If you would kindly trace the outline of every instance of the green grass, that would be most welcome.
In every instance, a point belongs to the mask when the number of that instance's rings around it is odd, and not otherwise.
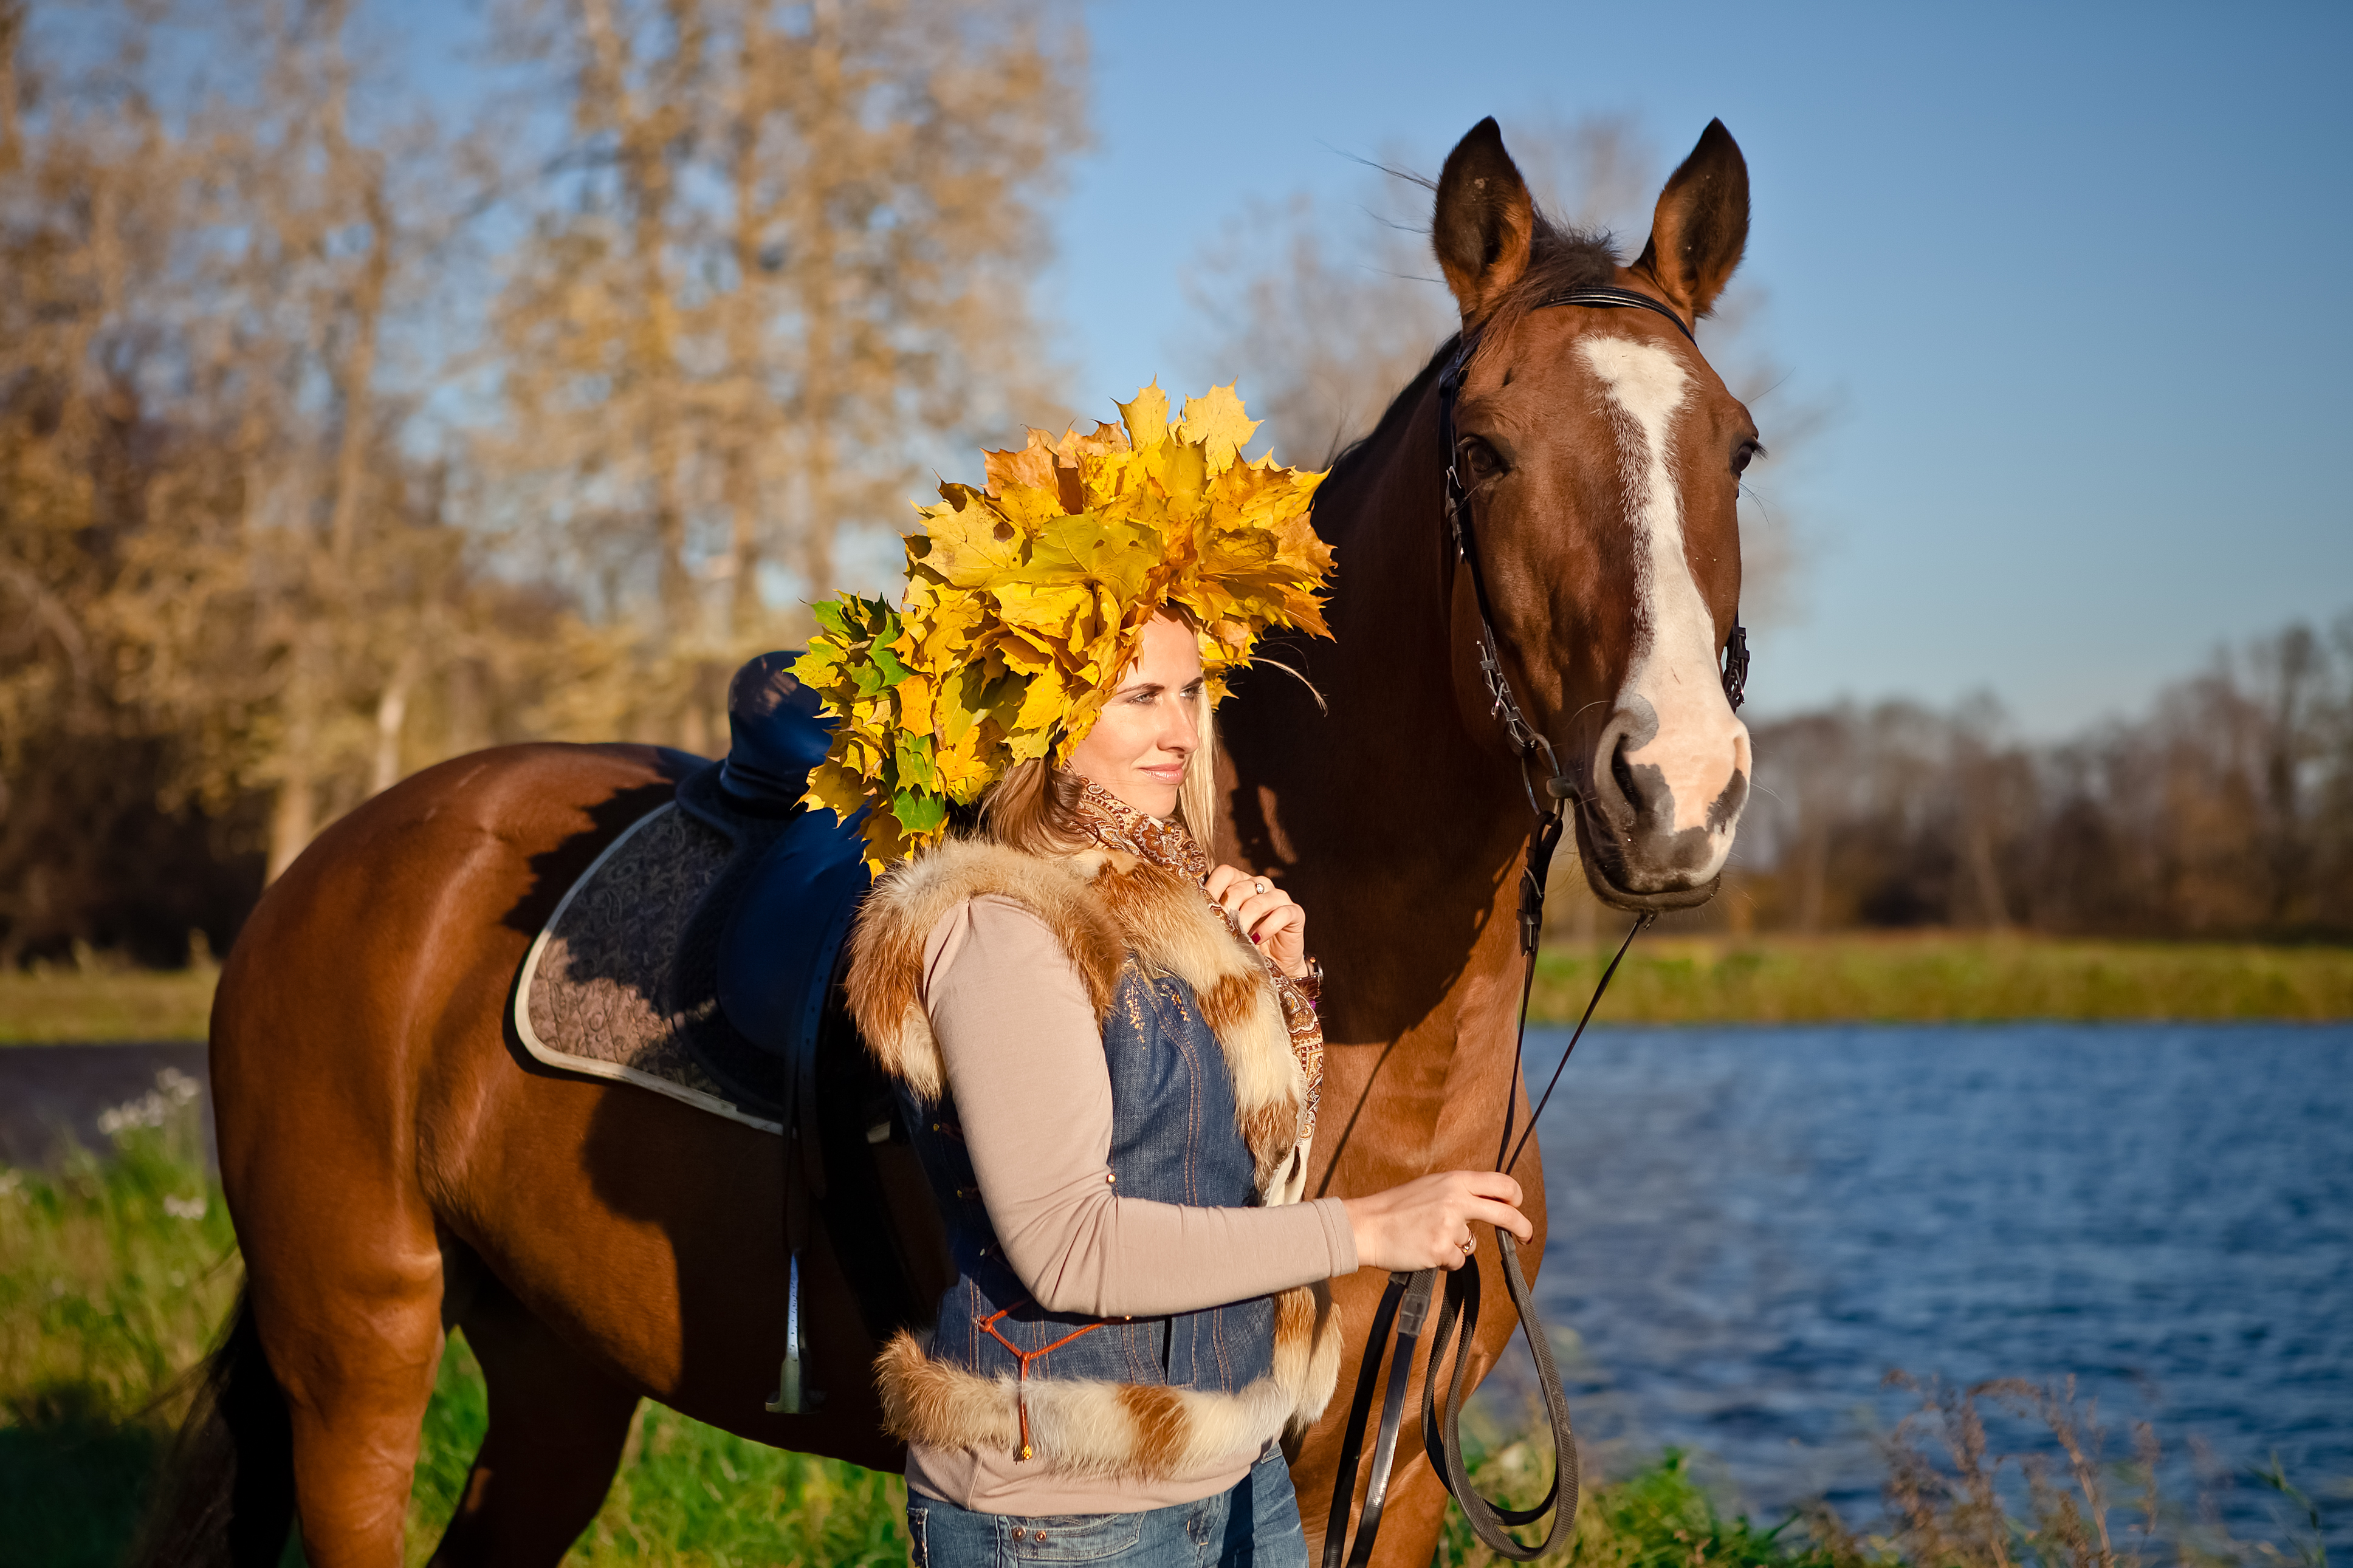
[[[1656,1462],[1630,1478],[1586,1490],[1569,1540],[1538,1563],[1600,1568],[1854,1568],[1865,1559],[1835,1534],[1804,1528],[1794,1518],[1770,1529],[1755,1524],[1744,1514],[1725,1511],[1692,1474],[1685,1454],[1671,1448]],[[1541,1500],[1551,1473],[1549,1455],[1539,1458],[1527,1441],[1514,1441],[1473,1460],[1472,1478],[1488,1498],[1524,1509]],[[1477,1568],[1508,1561],[1477,1542],[1459,1510],[1450,1510],[1436,1561],[1444,1568]],[[1540,1542],[1550,1521],[1515,1532],[1530,1543]]]
[[[204,1175],[188,1105],[181,1097],[164,1126],[129,1129],[105,1161],[79,1152],[46,1174],[0,1168],[0,1558],[30,1563],[111,1563],[128,1542],[148,1479],[180,1409],[167,1395],[177,1375],[199,1359],[234,1299],[239,1279],[229,1222],[216,1185]]]
[[[209,1009],[219,970],[212,964],[181,971],[142,971],[92,963],[79,968],[20,972],[0,971],[0,1045],[114,1041],[202,1040],[207,1037]]]
[[[177,1382],[201,1357],[232,1305],[242,1276],[219,1184],[204,1172],[187,1100],[164,1089],[164,1126],[127,1128],[105,1159],[79,1151],[49,1172],[0,1169],[0,1562],[92,1568],[117,1563],[133,1534],[154,1470],[186,1405]],[[641,1407],[611,1496],[568,1560],[576,1564],[894,1563],[905,1561],[902,1479],[752,1444],[649,1404]],[[427,1415],[410,1511],[408,1561],[422,1563],[454,1510],[488,1417],[481,1372],[460,1335],[447,1349]]]
[[[639,1407],[612,1492],[566,1562],[587,1568],[626,1563],[702,1565],[803,1563],[859,1567],[905,1563],[904,1485],[901,1478],[755,1445],[649,1403]],[[487,1402],[480,1372],[460,1334],[448,1346],[427,1415],[407,1531],[407,1562],[423,1563],[454,1510],[471,1459],[487,1425]]]
[[[1740,939],[1647,936],[1636,942],[1598,1017],[1606,1022],[1638,1024],[1995,1021],[2028,1018],[2084,1020],[2353,1019],[2353,947],[2101,942],[1936,932]],[[79,969],[0,973],[0,1044],[204,1038],[216,968],[151,973],[90,963]],[[1592,952],[1556,942],[1541,958],[1533,1014],[1541,1022],[1574,1022],[1602,962]]]
[[[2094,942],[1947,933],[1848,935],[1740,939],[1646,936],[1636,941],[1596,1016],[1600,1022],[1651,1024],[1869,1022],[1987,1022],[2022,1019],[2100,1020],[2340,1020],[2353,1017],[2353,948]],[[1541,953],[1531,1016],[1541,1022],[1574,1023],[1609,954],[1555,942]]]

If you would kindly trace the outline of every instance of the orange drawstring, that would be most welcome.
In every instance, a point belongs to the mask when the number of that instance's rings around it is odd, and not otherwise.
[[[1104,1325],[1100,1321],[1087,1324],[1038,1350],[1026,1352],[1016,1345],[997,1329],[997,1324],[1011,1313],[1031,1303],[1027,1299],[1012,1307],[1001,1310],[980,1321],[977,1326],[1014,1355],[1018,1363],[1017,1409],[1020,1441],[1016,1462],[1026,1462],[1034,1457],[1034,1450],[1030,1437],[1025,1393],[1018,1391],[1024,1388],[1030,1362],[1067,1344],[1086,1333]]]

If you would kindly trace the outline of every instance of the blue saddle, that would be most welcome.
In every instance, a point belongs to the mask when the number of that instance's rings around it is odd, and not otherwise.
[[[845,824],[832,811],[802,805],[808,773],[826,754],[833,724],[818,714],[818,699],[789,674],[796,653],[778,651],[750,660],[732,679],[729,691],[730,749],[725,758],[681,781],[680,806],[736,842],[735,862],[716,884],[696,922],[712,951],[712,991],[736,1042],[698,1034],[705,1066],[728,1086],[773,1109],[791,1095],[777,1065],[811,1061],[835,1009],[845,940],[871,879],[863,863],[859,814]],[[748,1060],[743,1047],[769,1061]]]
[[[788,673],[797,653],[771,653],[746,663],[730,684],[731,749],[718,769],[717,788],[742,810],[785,814],[788,822],[762,855],[721,936],[716,975],[718,1001],[730,1021],[755,1046],[792,1059],[813,1050],[833,994],[847,933],[871,879],[862,861],[861,811],[845,823],[828,809],[807,810],[801,803],[808,773],[826,756],[833,724],[818,714],[818,699]]]
[[[737,672],[729,688],[730,752],[679,782],[678,806],[733,841],[733,855],[681,932],[678,968],[683,997],[709,999],[682,1037],[697,1061],[745,1106],[775,1118],[785,1131],[785,1229],[789,1260],[784,1363],[771,1412],[792,1415],[817,1409],[823,1394],[802,1382],[807,1330],[800,1310],[804,1254],[821,1222],[876,1345],[895,1329],[928,1317],[914,1253],[932,1249],[905,1239],[913,1220],[887,1203],[878,1162],[907,1141],[896,1120],[894,1098],[848,1016],[841,986],[847,936],[869,886],[858,813],[845,823],[833,811],[802,805],[808,772],[827,755],[832,723],[818,715],[818,700],[789,673],[793,652],[757,657]]]

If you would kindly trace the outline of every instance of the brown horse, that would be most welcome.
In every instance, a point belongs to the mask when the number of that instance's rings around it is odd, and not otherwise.
[[[490,1428],[436,1563],[554,1563],[601,1503],[641,1397],[764,1443],[893,1468],[867,1371],[873,1347],[820,1229],[808,1278],[814,1382],[833,1395],[817,1415],[765,1412],[783,1346],[780,1156],[771,1135],[636,1089],[543,1069],[514,1042],[507,1006],[526,947],[572,879],[625,827],[671,796],[677,761],[647,748],[533,745],[485,752],[427,769],[331,826],[264,898],[227,963],[212,1018],[212,1066],[223,1174],[249,1279],[151,1530],[151,1561],[275,1563],[292,1519],[317,1568],[397,1563],[422,1417],[447,1330],[462,1325],[490,1384]],[[1738,599],[1735,478],[1755,443],[1746,414],[1672,324],[1647,311],[1528,308],[1556,286],[1598,280],[1645,291],[1690,321],[1706,310],[1738,259],[1747,222],[1745,165],[1716,125],[1662,192],[1650,247],[1631,268],[1540,221],[1491,121],[1451,153],[1437,190],[1435,245],[1467,326],[1483,334],[1458,405],[1461,447],[1510,679],[1577,784],[1579,849],[1598,893],[1629,909],[1696,901],[1714,887],[1746,787],[1746,740],[1714,674]],[[1343,551],[1333,646],[1307,656],[1330,714],[1266,678],[1229,711],[1229,857],[1282,875],[1316,913],[1315,941],[1335,978],[1317,1179],[1325,1192],[1371,1191],[1433,1169],[1489,1164],[1513,1079],[1511,877],[1529,825],[1515,755],[1492,721],[1475,654],[1476,609],[1442,527],[1433,366],[1339,466],[1317,500],[1318,524]],[[1427,1562],[1444,1499],[1418,1459],[1398,1477],[1381,1561]],[[1319,1533],[1335,1446],[1328,1418],[1295,1461],[1312,1536]],[[1533,1217],[1543,1226],[1541,1175],[1524,1161]],[[1343,1283],[1361,1322],[1370,1279]],[[1492,1314],[1481,1347],[1492,1361],[1505,1326]]]
[[[1303,666],[1328,709],[1277,672],[1253,677],[1223,722],[1236,846],[1249,862],[1277,870],[1304,908],[1328,973],[1326,1081],[1310,1192],[1376,1192],[1430,1171],[1493,1166],[1509,1105],[1523,1126],[1529,1109],[1513,1064],[1520,981],[1515,875],[1535,816],[1521,753],[1507,737],[1481,670],[1476,595],[1441,515],[1447,458],[1468,488],[1505,679],[1573,784],[1578,856],[1596,895],[1629,911],[1691,906],[1714,892],[1746,792],[1750,752],[1717,673],[1740,594],[1737,477],[1758,447],[1750,417],[1673,323],[1642,309],[1538,308],[1556,292],[1596,284],[1633,289],[1670,305],[1686,325],[1709,310],[1741,257],[1748,220],[1746,164],[1722,124],[1713,122],[1659,197],[1650,244],[1629,268],[1602,246],[1544,224],[1490,120],[1457,145],[1439,182],[1432,240],[1476,351],[1458,393],[1455,452],[1441,449],[1438,384],[1450,343],[1335,468],[1316,496],[1315,524],[1342,563],[1329,616],[1334,645],[1295,644],[1274,657]],[[1427,1563],[1447,1500],[1408,1420],[1377,1561]],[[1337,1400],[1293,1463],[1312,1542],[1321,1538],[1346,1403]],[[1335,1284],[1350,1322],[1368,1321],[1383,1279],[1366,1272]],[[1542,1255],[1546,1194],[1534,1143],[1517,1168]],[[1515,1321],[1492,1305],[1480,1327],[1481,1373],[1500,1354]]]

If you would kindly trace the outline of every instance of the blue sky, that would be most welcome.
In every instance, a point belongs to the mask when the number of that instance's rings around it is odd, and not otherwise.
[[[1756,218],[1744,276],[1768,291],[1762,335],[1788,368],[1790,403],[1830,403],[1834,417],[1782,471],[1759,469],[1757,488],[1796,521],[1805,551],[1794,617],[1759,632],[1754,694],[1760,711],[1903,693],[1939,702],[1989,689],[2031,733],[2048,734],[2139,705],[2158,683],[2202,665],[2218,643],[2353,609],[2353,397],[2345,374],[2353,324],[2345,288],[2353,228],[2353,6],[1634,6],[1194,3],[1092,6],[1096,148],[1077,164],[1059,214],[1060,254],[1049,288],[1082,408],[1182,366],[1186,268],[1252,196],[1358,200],[1363,173],[1345,154],[1399,151],[1426,173],[1477,119],[1629,113],[1672,164],[1712,116],[1725,119],[1750,161]]]
[[[1758,629],[1752,700],[1764,714],[1838,700],[1995,693],[2029,734],[2048,736],[2141,705],[2159,684],[2202,666],[2221,644],[2353,609],[2349,247],[2353,243],[2353,5],[2083,6],[1438,5],[1105,1],[1089,5],[1095,146],[1075,163],[1054,215],[1059,253],[1039,292],[1077,407],[1097,415],[1154,374],[1181,385],[1199,328],[1184,275],[1251,202],[1306,192],[1342,210],[1363,198],[1361,155],[1398,156],[1430,174],[1474,121],[1629,115],[1670,167],[1714,116],[1734,131],[1751,167],[1756,217],[1743,279],[1766,290],[1761,345],[1790,370],[1785,406],[1831,408],[1830,424],[1752,479],[1802,544],[1794,614]],[[480,0],[427,0],[427,9],[375,13],[409,41],[417,66],[446,95],[476,72]],[[1771,443],[1772,399],[1756,410]]]

